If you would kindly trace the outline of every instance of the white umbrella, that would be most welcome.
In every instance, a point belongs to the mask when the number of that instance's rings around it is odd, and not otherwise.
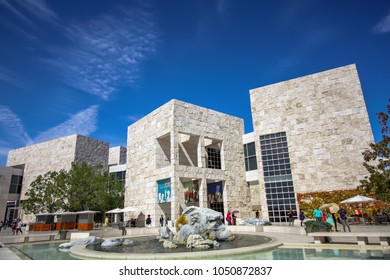
[[[371,198],[364,196],[359,195],[352,197],[348,199],[342,201],[339,203],[367,203],[377,201],[376,199]]]
[[[127,206],[129,207],[126,207],[120,211],[121,213],[134,212],[140,212],[141,210],[140,208],[131,206]]]
[[[112,214],[110,213],[115,214],[121,213],[122,209],[118,208],[116,208],[111,210],[110,210],[105,213],[107,213]]]

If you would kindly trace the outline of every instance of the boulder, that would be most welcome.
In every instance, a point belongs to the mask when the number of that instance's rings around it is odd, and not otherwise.
[[[157,239],[167,239],[172,240],[172,239],[174,235],[174,233],[169,229],[171,228],[164,226],[166,227],[160,227],[158,232]]]
[[[108,239],[110,240],[105,240],[101,245],[101,247],[109,247],[120,246],[124,243],[124,239]]]
[[[187,244],[187,240],[190,235],[195,234],[200,235],[203,239],[216,240],[227,240],[231,235],[230,229],[227,229],[223,223],[223,215],[219,212],[212,210],[208,208],[203,208],[191,206],[184,210],[182,216],[179,217],[176,222],[176,226],[178,233],[174,237],[173,241],[178,244]]]
[[[133,240],[129,239],[125,239],[122,244],[122,246],[128,246],[133,244],[135,242]]]
[[[98,244],[102,244],[104,240],[98,237],[93,236],[89,236],[89,237],[81,239],[71,242],[63,243],[59,245],[59,249],[60,248],[66,249],[64,248],[69,248],[76,245],[83,245]]]
[[[164,240],[163,247],[166,248],[171,249],[179,247],[177,245],[172,242],[168,240],[166,240],[165,242]]]

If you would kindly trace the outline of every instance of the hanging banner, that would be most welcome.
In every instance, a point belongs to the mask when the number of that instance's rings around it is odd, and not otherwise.
[[[162,180],[158,181],[157,180],[158,190],[158,203],[172,202],[171,201],[171,194],[172,196],[171,187],[171,180],[170,178]]]

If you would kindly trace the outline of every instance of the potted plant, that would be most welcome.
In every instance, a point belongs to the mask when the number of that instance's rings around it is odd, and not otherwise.
[[[332,225],[327,222],[323,221],[320,221],[310,220],[305,222],[304,222],[306,233],[313,232],[327,232],[331,231],[332,227]]]
[[[68,231],[69,230],[59,230],[60,239],[66,239]]]

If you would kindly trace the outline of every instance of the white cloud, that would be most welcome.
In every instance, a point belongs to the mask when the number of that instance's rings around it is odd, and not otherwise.
[[[26,82],[21,78],[15,74],[1,67],[0,68],[0,81],[3,81],[13,85],[17,86],[21,88],[26,88]]]
[[[37,18],[52,23],[57,24],[61,21],[60,20],[58,16],[53,10],[49,8],[45,2],[46,1],[40,0],[17,0],[18,4],[28,11],[31,14]]]
[[[79,112],[73,115],[71,115],[69,119],[62,123],[46,131],[41,133],[33,139],[34,143],[46,141],[57,138],[62,137],[69,135],[74,134],[88,135],[94,132],[97,128],[97,122],[98,106],[94,105],[85,110]]]
[[[14,113],[6,106],[0,104],[0,127],[12,142],[13,144],[20,145],[27,145],[32,144],[32,140],[26,132],[22,123],[19,117]]]
[[[0,142],[0,156],[7,155],[8,151],[11,149],[46,141],[65,136],[73,134],[79,134],[87,136],[92,133],[97,129],[97,124],[98,106],[96,105],[92,106],[69,117],[69,119],[58,125],[48,130],[41,133],[32,140],[25,130],[20,118],[6,106],[0,105],[0,132],[2,132],[2,139]]]
[[[150,14],[140,10],[125,11],[121,10],[119,15],[106,15],[98,17],[88,22],[74,24],[67,28],[67,37],[70,42],[69,46],[52,49],[53,54],[56,58],[50,61],[54,67],[59,68],[59,72],[63,74],[66,81],[70,85],[98,96],[104,99],[108,99],[120,86],[127,85],[134,85],[139,78],[139,73],[141,64],[149,55],[155,51],[158,37]]]
[[[389,14],[380,21],[374,28],[375,31],[379,33],[385,33],[390,32],[390,14]]]

